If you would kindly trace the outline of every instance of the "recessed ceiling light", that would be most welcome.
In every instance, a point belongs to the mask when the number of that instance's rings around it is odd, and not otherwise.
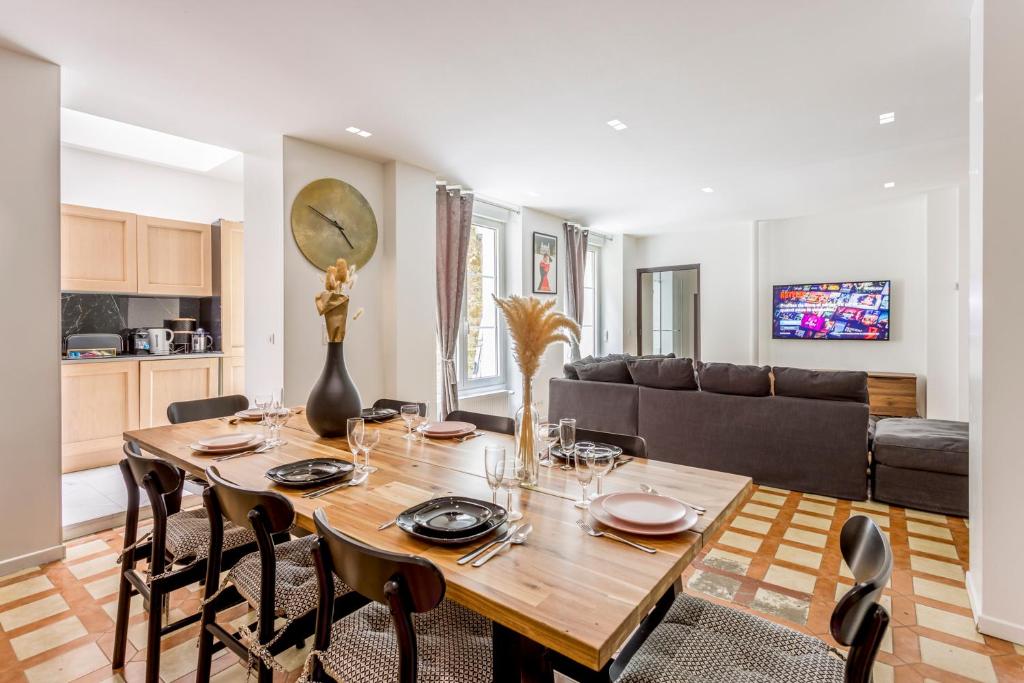
[[[170,167],[205,173],[240,155],[238,151],[213,145],[70,109],[61,108],[61,142],[68,146]]]
[[[609,126],[613,128],[614,130],[619,131],[626,129],[629,126],[617,119],[613,119],[606,122]]]
[[[350,133],[356,134],[360,133],[361,129],[357,128],[359,127],[350,126],[345,129],[345,130]]]
[[[895,112],[887,112],[879,115],[879,124],[884,125],[892,123],[895,121]]]
[[[714,189],[711,187],[704,187],[700,189],[702,190],[701,191],[705,193],[713,193]]]
[[[366,138],[371,136],[372,134],[371,132],[364,130],[360,130],[357,134],[361,137],[362,137]]]
[[[896,183],[893,181],[888,181],[883,184],[884,189],[890,189],[895,187]]]

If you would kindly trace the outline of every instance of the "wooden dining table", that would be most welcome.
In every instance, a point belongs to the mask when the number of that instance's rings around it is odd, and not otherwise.
[[[681,588],[681,575],[705,543],[749,496],[752,483],[747,477],[636,457],[606,474],[603,491],[639,491],[642,483],[655,486],[659,492],[708,509],[691,530],[667,537],[621,535],[657,549],[651,555],[611,539],[589,536],[578,527],[577,520],[591,521],[588,513],[573,506],[581,491],[573,471],[541,466],[537,487],[519,489],[520,510],[534,529],[524,544],[512,546],[479,568],[455,562],[476,544],[445,546],[421,542],[395,526],[379,531],[378,527],[413,505],[441,496],[458,495],[491,500],[484,470],[484,446],[499,445],[513,451],[512,436],[489,432],[465,441],[425,439],[410,442],[400,419],[376,425],[382,435],[369,460],[376,469],[363,484],[339,489],[315,499],[302,498],[302,491],[276,485],[264,476],[268,468],[314,457],[352,458],[345,438],[319,438],[298,410],[280,432],[286,443],[269,451],[218,462],[189,446],[202,438],[261,429],[251,423],[215,419],[124,432],[124,438],[200,477],[213,464],[223,476],[245,487],[274,490],[288,497],[295,509],[297,526],[313,532],[313,511],[324,508],[332,525],[371,546],[425,557],[441,568],[447,583],[447,597],[491,620],[494,630],[495,681],[551,681],[554,667],[580,680],[605,673],[614,655],[655,606],[672,598]],[[498,504],[504,504],[504,492],[499,492]]]

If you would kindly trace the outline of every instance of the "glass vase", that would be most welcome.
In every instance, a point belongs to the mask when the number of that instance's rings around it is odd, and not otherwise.
[[[536,445],[536,428],[539,422],[539,414],[536,407],[532,401],[532,385],[528,381],[524,387],[524,402],[515,415],[515,433],[516,457],[522,464],[522,477],[519,484],[533,486],[537,484],[539,473],[539,457]]]

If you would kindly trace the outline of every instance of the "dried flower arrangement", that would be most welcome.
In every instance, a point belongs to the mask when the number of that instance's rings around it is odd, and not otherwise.
[[[325,278],[325,290],[320,292],[316,298],[316,304],[319,314],[324,316],[330,342],[339,342],[344,341],[346,333],[350,294],[356,283],[358,278],[355,265],[349,266],[344,258],[339,258],[334,266],[328,267]],[[363,309],[359,308],[353,316],[352,321],[356,320],[363,314]]]

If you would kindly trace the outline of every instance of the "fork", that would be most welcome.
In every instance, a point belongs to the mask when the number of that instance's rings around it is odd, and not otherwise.
[[[457,438],[456,441],[460,442],[464,442],[471,439],[479,436],[483,436],[483,432],[477,431],[462,437]]]
[[[626,544],[650,554],[654,554],[658,551],[655,548],[634,542],[619,536],[610,532],[601,531],[597,530],[592,526],[579,518],[576,523],[582,530],[591,536],[598,537],[606,537],[620,542]]]
[[[216,462],[224,461],[236,458],[265,452],[274,447],[267,444],[263,444],[257,449],[226,455],[216,457],[212,460]]]

